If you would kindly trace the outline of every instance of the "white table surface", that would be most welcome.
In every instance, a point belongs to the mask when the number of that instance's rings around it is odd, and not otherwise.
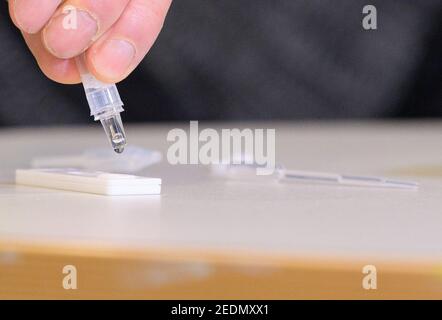
[[[31,159],[40,155],[75,153],[94,146],[102,146],[107,143],[101,128],[97,125],[86,127],[43,128],[0,130],[0,176],[0,240],[34,244],[42,243],[55,245],[72,244],[126,248],[202,248],[212,250],[251,250],[255,252],[293,256],[347,257],[393,259],[442,261],[442,175],[431,177],[400,177],[420,182],[420,191],[327,186],[296,183],[284,184],[270,181],[266,178],[240,181],[213,177],[207,167],[190,165],[172,166],[165,161],[143,172],[144,175],[163,178],[162,196],[110,197],[20,186],[8,182],[15,168],[28,167]],[[342,123],[269,123],[223,124],[201,123],[200,127],[207,126],[229,128],[246,126],[277,129],[276,151],[277,161],[290,168],[323,171],[395,176],[400,169],[404,172],[415,166],[442,166],[442,123],[389,122],[373,123],[354,122]],[[127,126],[126,130],[131,144],[160,150],[165,153],[169,144],[166,140],[167,131],[175,127],[188,128],[188,123],[163,125]]]

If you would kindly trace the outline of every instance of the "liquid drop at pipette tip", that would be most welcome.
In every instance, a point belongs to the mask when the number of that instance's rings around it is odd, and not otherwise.
[[[123,133],[117,133],[113,135],[112,140],[112,144],[115,152],[119,154],[121,154],[124,150],[125,144],[126,146],[126,141],[125,137]]]
[[[119,147],[115,147],[114,150],[116,153],[121,154],[124,150],[124,146],[117,146]]]

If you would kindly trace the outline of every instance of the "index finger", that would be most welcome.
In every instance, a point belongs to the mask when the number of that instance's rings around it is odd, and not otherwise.
[[[10,15],[15,25],[21,30],[26,33],[34,34],[39,32],[44,27],[56,10],[62,1],[63,0],[9,0],[9,9]]]

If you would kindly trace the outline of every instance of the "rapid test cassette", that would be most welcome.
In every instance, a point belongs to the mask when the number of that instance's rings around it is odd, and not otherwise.
[[[20,169],[16,170],[16,184],[23,185],[63,190],[112,196],[131,195],[159,195],[161,192],[161,179],[122,174],[116,174],[97,171],[88,171],[64,168],[62,169]]]

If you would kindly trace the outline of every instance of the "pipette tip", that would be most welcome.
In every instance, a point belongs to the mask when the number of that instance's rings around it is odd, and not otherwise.
[[[120,146],[115,148],[114,147],[114,151],[119,154],[121,154],[124,150],[124,146]]]
[[[101,119],[101,122],[111,144],[113,148],[116,153],[121,154],[124,150],[126,143],[126,138],[123,126],[120,115],[116,114],[109,118]]]

